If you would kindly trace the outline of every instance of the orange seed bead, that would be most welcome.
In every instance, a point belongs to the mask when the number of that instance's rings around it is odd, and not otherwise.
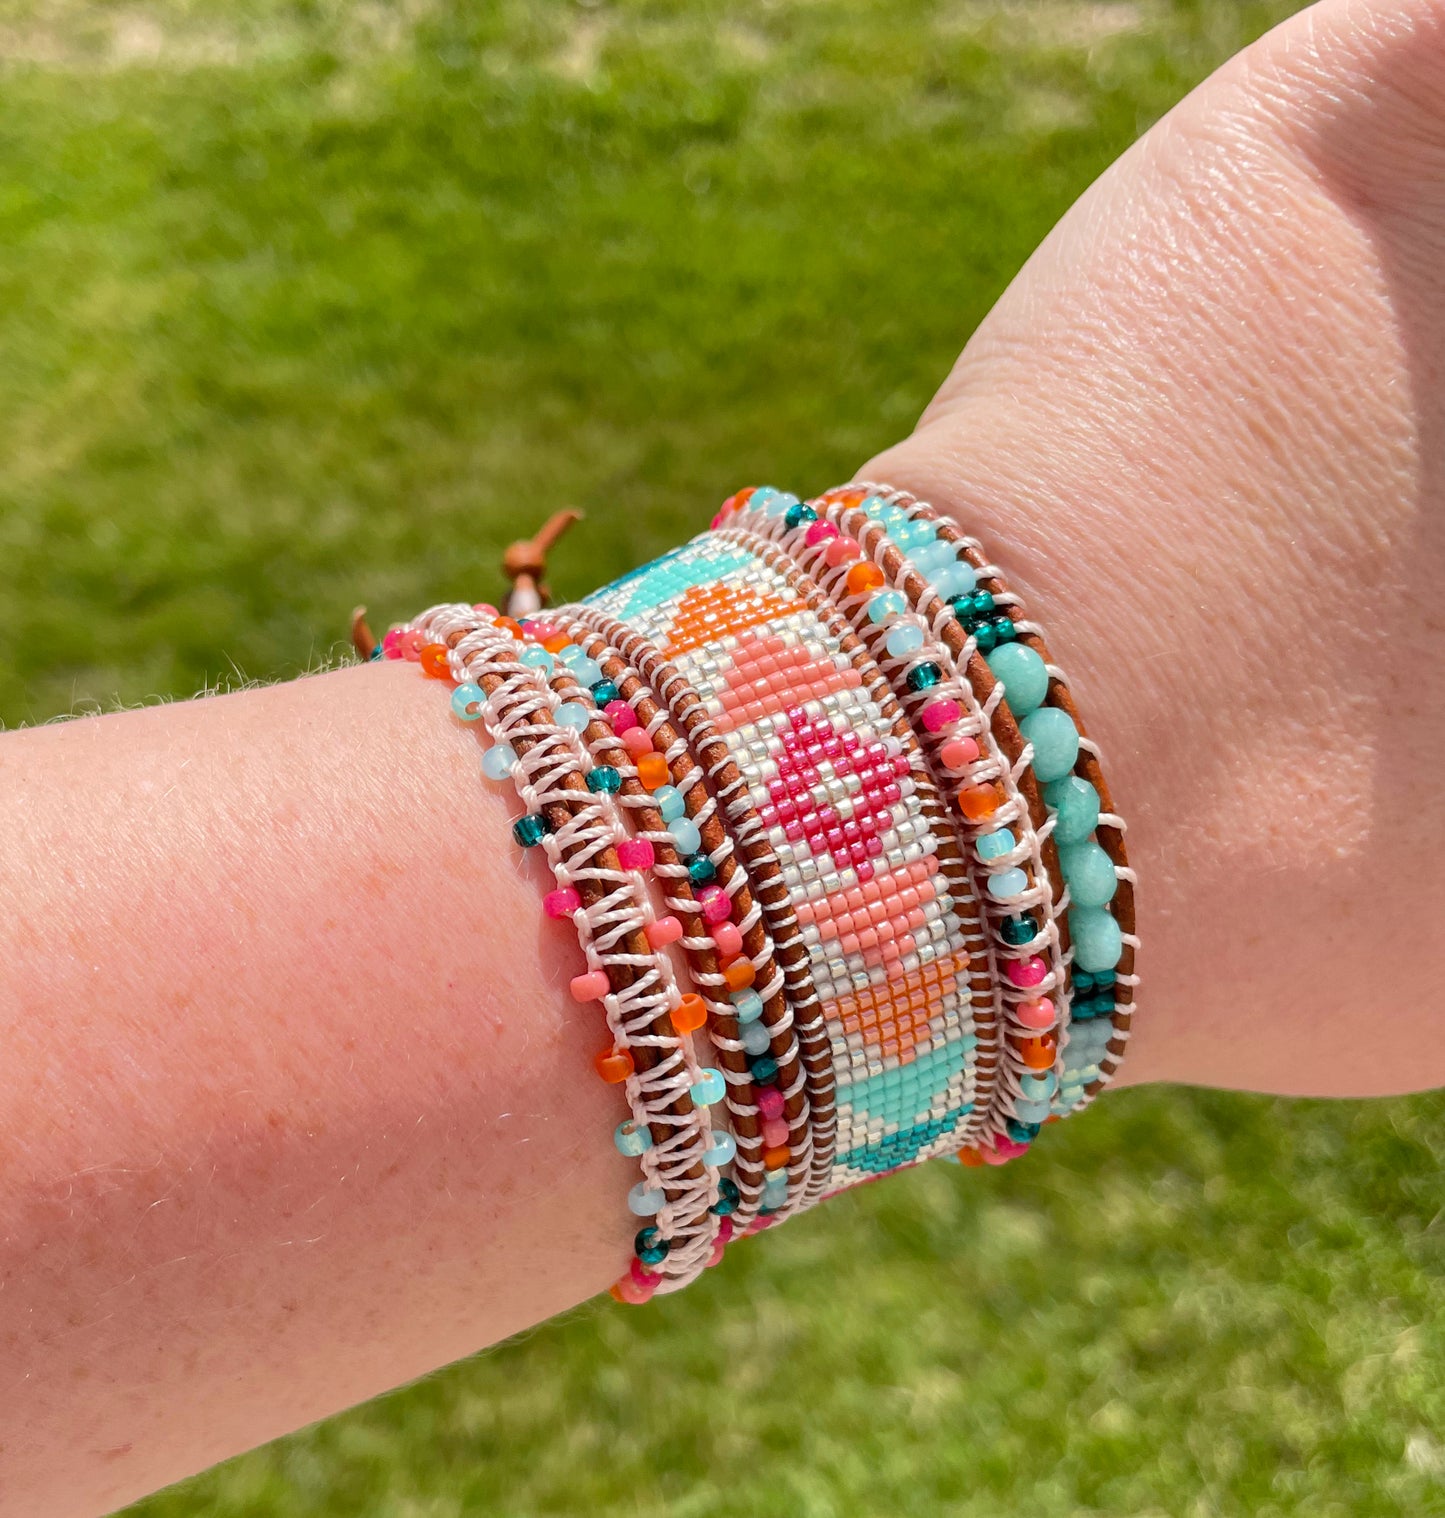
[[[872,562],[864,561],[855,564],[849,571],[845,581],[849,594],[860,595],[883,584],[885,578],[881,569]]]
[[[1055,1062],[1057,1051],[1057,1037],[1052,1034],[1045,1034],[1037,1037],[1014,1039],[1014,1046],[1026,1066],[1032,1070],[1042,1070],[1051,1068]]]
[[[722,973],[729,990],[734,992],[746,989],[754,984],[756,977],[756,969],[751,960],[743,955],[724,965]]]
[[[706,1021],[706,1007],[700,995],[689,993],[682,997],[679,1004],[670,1014],[674,1029],[680,1034],[691,1033],[703,1027]]]
[[[433,643],[424,646],[420,652],[420,662],[426,675],[433,678],[446,678],[451,674],[448,660],[449,650],[445,644]]]
[[[791,1159],[791,1151],[786,1146],[765,1150],[763,1160],[765,1168],[770,1171],[774,1171],[785,1168]]]
[[[522,627],[516,619],[504,615],[494,619],[493,625],[510,633],[516,638],[520,638],[524,636]]]
[[[566,633],[557,633],[543,641],[542,647],[553,654],[558,653],[572,641]]]
[[[598,1073],[605,1082],[613,1084],[621,1083],[634,1073],[635,1068],[633,1058],[629,1050],[613,1048],[598,1054],[594,1061]]]
[[[639,780],[648,791],[654,791],[669,783],[671,776],[666,758],[660,753],[654,751],[640,755],[637,759],[637,770]]]
[[[957,794],[957,804],[964,817],[973,822],[985,821],[999,809],[1004,799],[1000,788],[995,784],[976,784],[962,787]]]

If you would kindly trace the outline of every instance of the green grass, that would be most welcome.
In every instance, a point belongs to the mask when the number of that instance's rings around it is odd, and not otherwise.
[[[1289,7],[1213,0],[1106,5],[754,0],[734,5],[168,3],[146,9],[9,1],[0,13],[0,719],[9,724],[304,669],[339,639],[356,598],[385,620],[444,595],[490,593],[497,547],[564,502],[590,512],[559,555],[558,587],[575,594],[693,531],[737,482],[822,486],[907,429],[971,329],[1052,222],[1125,145],[1209,69]],[[1442,1099],[1326,1106],[1175,1092],[1113,1096],[1022,1165],[980,1174],[937,1165],[855,1194],[738,1251],[687,1295],[633,1313],[599,1305],[150,1500],[134,1515],[802,1515],[1348,1515],[1445,1513],[1445,1302],[1440,1198]]]

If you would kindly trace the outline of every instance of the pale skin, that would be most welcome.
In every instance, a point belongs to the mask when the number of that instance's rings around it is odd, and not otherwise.
[[[604,1139],[621,1114],[618,1095],[590,1073],[596,1022],[566,997],[576,947],[539,912],[541,876],[519,878],[506,798],[478,781],[476,736],[448,719],[444,691],[408,664],[350,669],[268,689],[12,734],[0,740],[0,1136],[0,1513],[92,1515],[529,1326],[604,1289],[628,1257],[630,1165]],[[1105,756],[1137,865],[1145,991],[1124,1082],[1175,1081],[1345,1097],[1445,1084],[1441,1004],[1424,969],[1442,950],[1445,824],[1437,758],[1445,744],[1445,624],[1432,605],[1445,572],[1445,3],[1330,3],[1302,14],[1220,71],[1107,173],[1054,231],[977,333],[915,433],[860,471],[932,498],[986,541],[1049,634]]]

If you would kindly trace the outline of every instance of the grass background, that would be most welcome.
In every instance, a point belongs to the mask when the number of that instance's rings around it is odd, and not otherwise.
[[[819,488],[908,427],[971,329],[1052,222],[1107,163],[1210,68],[1289,9],[1285,4],[803,0],[436,3],[157,3],[146,8],[0,0],[0,719],[10,724],[302,670],[329,650],[357,598],[385,620],[445,595],[490,593],[498,547],[562,502],[590,511],[558,558],[558,588],[576,594],[694,531],[730,487],[750,479]],[[846,1198],[730,1256],[691,1292],[635,1313],[598,1305],[136,1506],[131,1518],[189,1515],[879,1515],[1349,1515],[1445,1513],[1443,1099],[1333,1105],[1146,1090],[1111,1097],[1025,1164],[983,1174],[934,1165]]]

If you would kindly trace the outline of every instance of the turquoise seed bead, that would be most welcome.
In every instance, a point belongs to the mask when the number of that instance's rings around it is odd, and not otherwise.
[[[556,725],[580,731],[586,727],[590,719],[587,708],[579,702],[570,701],[559,704],[552,715]]]
[[[735,1010],[739,1023],[745,1025],[753,1023],[760,1019],[764,1010],[764,1004],[760,994],[750,988],[739,992],[731,993],[729,998]]]
[[[718,1069],[706,1068],[700,1071],[698,1080],[694,1082],[690,1089],[691,1098],[695,1106],[704,1107],[713,1105],[721,1101],[725,1092],[725,1082],[722,1073]]]
[[[1056,1073],[1051,1070],[1038,1073],[1030,1072],[1020,1076],[1020,1091],[1025,1100],[1030,1102],[1043,1101],[1052,1097],[1059,1086]]]
[[[742,1026],[740,1033],[740,1041],[748,1054],[757,1056],[767,1053],[771,1046],[771,1032],[761,1021],[753,1021]]]
[[[545,818],[538,814],[527,814],[513,823],[513,836],[517,843],[523,847],[534,847],[551,830]]]
[[[920,648],[925,640],[923,630],[915,624],[907,623],[895,628],[888,634],[885,645],[889,654],[898,658],[904,657]]]
[[[588,657],[585,651],[580,645],[573,643],[568,643],[560,650],[557,657],[571,670]]]
[[[1064,846],[1059,851],[1060,868],[1070,891],[1072,901],[1082,907],[1102,907],[1112,899],[1117,889],[1117,878],[1112,860],[1101,846],[1092,841]]]
[[[667,822],[667,830],[673,838],[676,849],[679,853],[688,855],[696,853],[701,847],[701,833],[696,823],[684,816],[679,816]]]
[[[461,720],[470,722],[479,720],[482,714],[481,708],[486,699],[482,690],[475,684],[469,682],[458,685],[453,691],[450,700],[452,712]]]
[[[867,497],[861,502],[859,509],[868,517],[875,520],[888,508],[889,504],[884,497],[875,494]]]
[[[1079,754],[1079,734],[1072,720],[1066,712],[1058,708],[1040,707],[1019,722],[1020,733],[1034,748],[1033,768],[1037,779],[1042,785],[1062,778],[1072,770]]]
[[[619,688],[616,683],[603,677],[589,686],[589,692],[599,709],[620,698]]]
[[[987,889],[990,896],[998,900],[1007,900],[1023,893],[1027,888],[1028,883],[1026,873],[1021,869],[1015,868],[1002,871],[989,877],[987,883]]]
[[[1073,907],[1068,914],[1070,935],[1075,951],[1075,964],[1086,971],[1114,970],[1122,953],[1122,935],[1118,924],[1110,913],[1101,907]]]
[[[665,822],[670,822],[683,816],[685,812],[685,801],[680,789],[671,785],[664,785],[653,792],[653,802],[662,816]]]
[[[619,1152],[625,1156],[636,1157],[646,1153],[652,1146],[653,1141],[648,1127],[629,1118],[618,1125],[614,1132],[614,1143]]]
[[[620,790],[621,778],[619,771],[610,766],[599,766],[589,773],[586,778],[587,787],[592,793],[615,794]]]
[[[938,568],[933,577],[935,591],[945,600],[973,593],[977,586],[977,572],[966,560],[956,559]]]
[[[880,624],[903,611],[907,604],[904,595],[894,589],[880,590],[867,602],[867,615],[873,624]]]
[[[628,1205],[633,1214],[642,1217],[653,1216],[661,1211],[666,1202],[665,1194],[661,1189],[648,1187],[645,1182],[639,1182],[632,1187],[628,1194]]]
[[[704,1154],[704,1162],[711,1166],[720,1166],[730,1163],[736,1156],[737,1148],[736,1141],[730,1133],[722,1130],[715,1130],[712,1134],[709,1144]]]
[[[690,882],[695,886],[703,885],[713,880],[717,874],[717,868],[713,861],[705,855],[698,855],[686,861]]]
[[[1044,788],[1044,796],[1047,804],[1056,811],[1054,838],[1059,845],[1081,843],[1096,829],[1101,809],[1099,794],[1093,784],[1080,777],[1069,775],[1051,783]]]
[[[987,662],[996,679],[1002,683],[1010,710],[1017,722],[1041,706],[1047,693],[1049,677],[1043,660],[1034,649],[1019,643],[1005,643],[987,655]]]
[[[500,743],[490,747],[484,751],[481,761],[482,772],[488,779],[499,780],[507,778],[517,762],[516,750],[508,743]]]
[[[538,644],[528,644],[522,650],[518,657],[522,665],[540,670],[550,675],[555,667],[556,661],[552,653]]]
[[[930,579],[942,568],[954,560],[954,550],[950,544],[935,539],[909,550],[908,556],[920,575]]]
[[[981,859],[990,860],[1009,853],[1017,846],[1014,834],[1008,828],[1002,828],[993,832],[982,835],[976,840],[976,849]]]

